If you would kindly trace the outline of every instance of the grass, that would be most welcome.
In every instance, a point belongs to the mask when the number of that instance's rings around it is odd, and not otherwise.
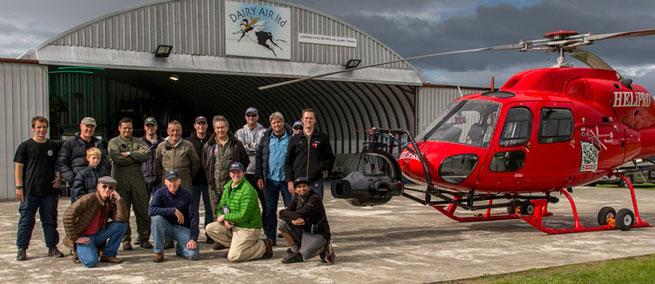
[[[639,183],[637,184],[633,184],[633,186],[635,189],[639,189],[654,190],[655,188],[655,184],[651,183]],[[594,187],[613,188],[618,188],[618,185],[616,184],[598,184]]]
[[[541,269],[531,269],[526,271],[501,275],[485,276],[469,279],[445,282],[450,283],[476,284],[481,283],[589,283],[651,283],[655,282],[655,255],[642,256],[625,258],[571,265]]]

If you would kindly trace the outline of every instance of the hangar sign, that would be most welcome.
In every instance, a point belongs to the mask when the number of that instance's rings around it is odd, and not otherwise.
[[[291,56],[290,47],[290,37],[291,33],[290,20],[290,9],[288,8],[265,6],[246,3],[225,1],[225,33],[226,55],[267,58],[284,59],[289,60]]]

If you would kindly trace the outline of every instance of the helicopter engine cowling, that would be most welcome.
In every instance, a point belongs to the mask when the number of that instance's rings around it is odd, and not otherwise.
[[[393,180],[387,175],[383,173],[365,173],[364,172],[352,172],[342,179],[338,180],[332,182],[331,189],[333,197],[346,199],[351,205],[358,206],[370,206],[386,204],[392,197],[401,195],[403,188],[402,182]]]

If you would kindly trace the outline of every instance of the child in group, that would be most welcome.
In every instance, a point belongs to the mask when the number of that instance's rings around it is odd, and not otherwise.
[[[76,175],[71,191],[71,204],[86,194],[96,192],[97,190],[97,184],[98,178],[105,176],[109,176],[110,174],[109,170],[101,166],[100,163],[102,156],[100,149],[95,147],[92,147],[87,150],[86,160],[88,161],[88,166],[82,170]]]

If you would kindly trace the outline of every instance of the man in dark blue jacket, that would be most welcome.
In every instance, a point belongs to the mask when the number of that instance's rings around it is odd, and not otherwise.
[[[190,260],[197,260],[199,255],[199,249],[197,243],[199,232],[199,222],[198,209],[196,208],[192,193],[189,189],[180,186],[181,182],[180,176],[176,170],[168,170],[165,175],[165,186],[158,189],[154,194],[148,212],[151,217],[151,228],[154,244],[154,262],[158,263],[164,261],[164,239],[173,239],[177,241],[176,254],[184,257]]]
[[[86,152],[89,148],[96,147],[100,149],[102,153],[102,158],[99,167],[103,167],[106,169],[110,169],[109,161],[106,155],[106,150],[101,140],[93,136],[96,126],[96,122],[94,118],[90,117],[84,117],[80,124],[80,132],[76,133],[74,137],[64,142],[59,152],[57,163],[62,176],[63,180],[67,182],[72,186],[76,175],[83,169],[88,166],[88,162],[86,159]]]
[[[266,131],[259,144],[255,157],[255,177],[257,181],[257,187],[261,190],[265,190],[265,200],[264,229],[267,238],[271,240],[274,246],[276,243],[276,235],[277,221],[276,214],[280,191],[282,194],[283,201],[285,208],[291,200],[291,195],[285,182],[285,172],[284,168],[288,145],[292,132],[292,128],[285,124],[283,115],[279,112],[273,112],[269,118],[271,128]]]

